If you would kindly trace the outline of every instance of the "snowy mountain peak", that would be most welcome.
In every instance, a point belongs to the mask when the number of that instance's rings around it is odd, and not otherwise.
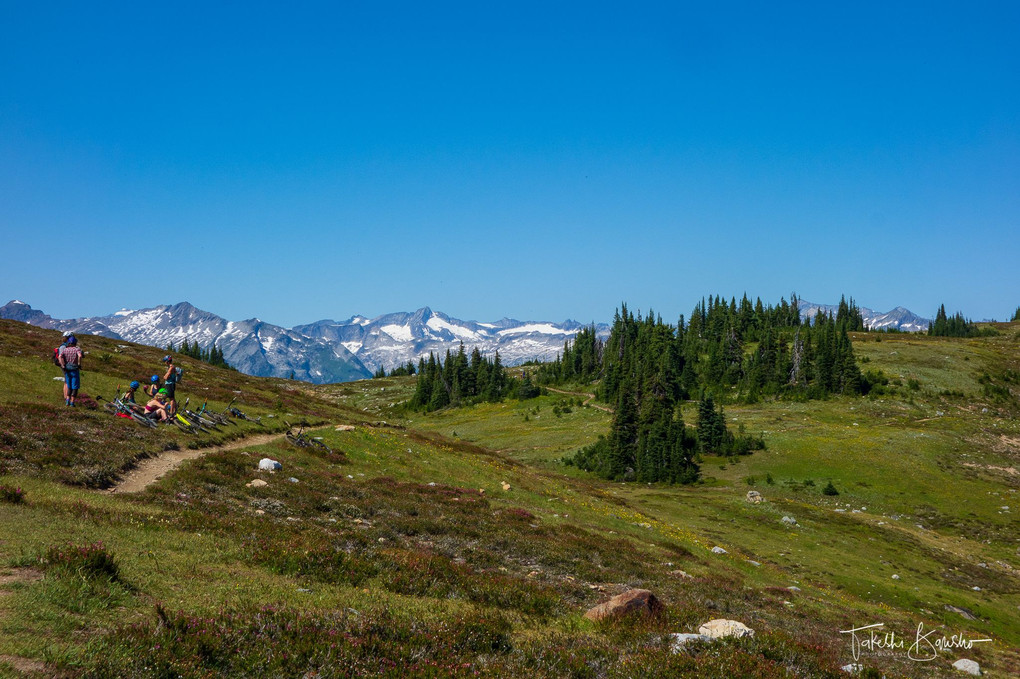
[[[919,316],[900,305],[888,312],[877,312],[865,307],[859,307],[862,316],[866,327],[877,330],[890,329],[895,329],[907,332],[919,332],[926,331],[931,322],[930,320]],[[799,300],[798,305],[802,319],[809,319],[814,317],[820,310],[834,316],[838,309],[838,305],[823,305]]]

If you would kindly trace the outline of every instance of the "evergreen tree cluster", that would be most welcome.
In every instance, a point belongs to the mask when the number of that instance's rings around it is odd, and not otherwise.
[[[456,354],[447,350],[445,360],[440,360],[430,351],[428,362],[421,358],[416,370],[418,376],[416,390],[408,405],[411,409],[429,412],[451,405],[460,405],[482,401],[497,402],[506,397],[531,398],[539,395],[539,388],[532,383],[526,372],[521,380],[509,377],[504,370],[497,350],[491,360],[483,356],[477,347],[473,349],[469,357],[462,342]]]
[[[172,352],[206,362],[214,366],[234,370],[234,368],[225,361],[223,351],[214,345],[207,349],[203,349],[197,342],[191,343],[186,338],[180,347],[176,350],[173,343],[168,344],[166,348],[167,352]]]
[[[740,302],[710,296],[695,307],[688,324],[682,316],[676,326],[670,325],[650,311],[646,317],[632,314],[624,304],[616,313],[609,338],[602,344],[594,336],[593,327],[580,346],[568,344],[561,359],[540,369],[539,378],[543,383],[601,381],[596,391],[601,400],[615,407],[610,435],[577,452],[569,462],[605,478],[651,482],[692,483],[699,476],[696,454],[737,455],[765,447],[762,439],[728,431],[722,409],[716,406],[712,393],[752,401],[764,396],[823,397],[832,393],[861,393],[868,387],[856,363],[848,332],[865,330],[863,318],[856,304],[843,298],[834,316],[820,311],[812,322],[802,323],[797,299],[766,307],[759,298],[753,306],[745,294]],[[696,432],[687,429],[678,409],[681,403],[697,394],[700,399]]]
[[[1020,321],[1020,306],[1018,306],[1012,317],[1011,321],[1016,322]]]
[[[373,375],[373,378],[378,378],[406,376],[412,376],[417,373],[417,369],[413,361],[409,360],[405,365],[396,367],[387,375],[384,366],[380,366]]]
[[[746,434],[742,424],[735,436],[726,426],[724,410],[720,404],[717,408],[711,395],[706,393],[699,402],[698,410],[697,433],[698,450],[702,453],[727,456],[748,455],[754,451],[766,449],[764,441],[761,437],[754,437]]]
[[[960,312],[951,317],[947,316],[944,304],[941,304],[934,321],[928,329],[928,336],[957,337],[973,337],[979,335],[979,328],[969,320],[964,318]]]
[[[575,335],[573,342],[569,341],[565,342],[562,355],[558,355],[555,361],[542,367],[542,373],[547,381],[555,383],[573,382],[587,384],[599,378],[602,370],[604,343],[599,339],[594,324],[582,329]]]
[[[835,314],[819,312],[811,322],[801,322],[797,296],[776,306],[764,306],[759,298],[753,305],[745,294],[740,302],[710,296],[695,306],[688,324],[682,316],[676,326],[665,324],[650,311],[646,318],[630,313],[625,304],[615,315],[610,337],[604,344],[597,338],[593,327],[579,333],[580,342],[566,344],[563,355],[538,371],[538,382],[545,384],[601,382],[597,395],[608,404],[615,404],[627,380],[648,381],[651,391],[667,393],[672,399],[690,399],[706,390],[740,401],[754,402],[764,396],[806,398],[822,398],[833,393],[866,393],[868,386],[857,365],[848,333],[866,330],[859,308],[853,301],[842,298]]]

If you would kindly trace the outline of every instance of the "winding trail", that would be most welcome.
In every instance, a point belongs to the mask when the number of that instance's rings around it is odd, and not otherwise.
[[[575,396],[584,396],[588,399],[584,401],[584,405],[588,405],[596,409],[604,411],[604,412],[613,413],[614,411],[611,407],[595,403],[594,404],[595,394],[582,392],[572,392],[564,390],[556,389],[549,387],[545,387],[548,391],[560,394]]]
[[[125,474],[119,483],[106,491],[114,494],[140,492],[186,461],[199,458],[210,453],[266,444],[285,437],[284,433],[277,434],[265,434],[247,437],[216,446],[190,450],[166,451],[155,457],[147,458],[138,462],[137,466]]]

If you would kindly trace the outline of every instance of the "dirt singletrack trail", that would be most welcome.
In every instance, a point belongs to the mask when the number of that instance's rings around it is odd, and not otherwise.
[[[573,392],[547,387],[545,387],[548,391],[560,394],[574,396],[584,396],[588,399],[584,401],[584,405],[590,406],[599,410],[610,413],[614,412],[612,408],[600,404],[594,403],[595,395],[596,394],[580,392]]]
[[[135,493],[143,490],[186,461],[196,459],[211,453],[253,446],[263,445],[285,437],[284,433],[264,434],[243,438],[220,445],[191,450],[165,451],[157,456],[139,461],[136,467],[125,474],[119,483],[106,491],[112,493]]]

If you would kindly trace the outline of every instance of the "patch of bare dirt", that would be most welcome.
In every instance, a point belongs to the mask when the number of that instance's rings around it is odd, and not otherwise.
[[[968,467],[1000,472],[1004,473],[1009,476],[1020,476],[1020,472],[1014,467],[1006,467],[983,464],[973,463],[968,462],[963,464],[963,466]]]
[[[42,579],[43,573],[37,569],[31,568],[14,568],[0,572],[0,588],[5,588],[12,584],[21,583],[30,583]]]
[[[4,663],[10,666],[16,671],[22,674],[35,674],[44,673],[48,670],[45,663],[41,661],[10,655],[0,655],[0,663]]]
[[[1020,438],[1016,437],[1011,437],[1004,434],[999,436],[1000,444],[1004,446],[1010,453],[1020,453]]]

